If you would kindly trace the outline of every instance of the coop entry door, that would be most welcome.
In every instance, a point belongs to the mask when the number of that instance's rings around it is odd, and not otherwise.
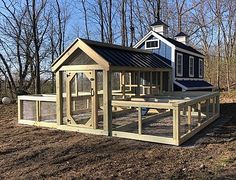
[[[69,125],[75,125],[83,127],[87,127],[96,129],[97,127],[97,117],[98,119],[97,110],[97,100],[96,75],[95,71],[85,71],[81,72],[69,71],[71,72],[67,72],[66,97],[67,111],[66,109],[67,123]]]

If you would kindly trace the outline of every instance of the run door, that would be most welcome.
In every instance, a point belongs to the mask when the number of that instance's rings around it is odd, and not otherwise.
[[[67,73],[66,90],[66,103],[67,107],[66,110],[67,124],[70,125],[93,128],[95,129],[97,128],[98,120],[98,105],[97,98],[98,100],[97,93],[97,81],[96,72],[94,71],[85,71],[81,72],[75,71],[68,71]]]

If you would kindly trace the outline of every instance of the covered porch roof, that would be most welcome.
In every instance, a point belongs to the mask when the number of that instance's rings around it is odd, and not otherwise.
[[[175,80],[174,83],[178,86],[185,90],[195,90],[208,89],[212,89],[213,87],[214,86],[209,83],[203,80]]]
[[[63,65],[71,65],[72,60],[69,58],[73,57],[74,59],[78,56],[81,57],[76,65],[95,65],[95,64],[100,66],[104,69],[109,70],[107,69],[116,70],[120,69],[127,70],[158,70],[171,71],[171,66],[166,63],[159,57],[150,51],[132,48],[124,47],[117,45],[110,44],[106,43],[102,43],[95,41],[87,40],[78,38],[69,48],[65,50],[62,54],[52,65],[52,70],[55,72],[59,70]],[[80,59],[86,59],[88,63],[84,62],[80,64]]]

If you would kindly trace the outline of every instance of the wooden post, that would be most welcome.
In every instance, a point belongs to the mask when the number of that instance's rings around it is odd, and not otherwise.
[[[219,114],[220,112],[220,102],[219,95],[217,95],[216,98],[216,113]]]
[[[62,125],[63,123],[63,102],[62,104],[63,100],[62,98],[63,89],[62,91],[63,85],[62,72],[58,71],[57,73],[56,71],[56,111],[57,125]]]
[[[103,118],[104,130],[108,132],[108,135],[112,135],[112,107],[111,102],[112,98],[111,81],[111,72],[109,71],[103,70],[103,114],[104,112]]]
[[[212,100],[213,101],[212,104],[212,111],[213,115],[215,115],[216,109],[216,97],[213,97]]]
[[[207,99],[206,102],[206,120],[208,120],[209,116],[209,99]]]
[[[74,83],[75,88],[74,86],[75,89],[75,93],[76,97],[74,98],[72,98],[73,106],[73,111],[76,111],[76,101],[78,98],[78,74],[76,74],[75,76]]]
[[[132,72],[130,72],[129,75],[129,91],[133,90],[132,89],[131,87],[132,81]]]
[[[36,105],[36,121],[39,122],[40,120],[40,101],[35,101]]]
[[[173,109],[173,138],[177,146],[178,144],[179,146],[180,138],[180,114],[179,107],[175,107],[177,108]]]
[[[169,79],[168,84],[168,91],[173,91],[173,87],[172,76],[172,71],[169,71],[168,75],[169,75],[168,81]]]
[[[191,132],[191,123],[192,119],[191,115],[192,107],[190,106],[188,106],[188,123],[187,121],[188,127],[188,132]]]
[[[152,76],[153,72],[151,70],[150,75],[150,94],[153,94],[152,83],[153,76],[152,78]]]
[[[164,92],[163,91],[163,72],[161,70],[160,75],[160,93]]]
[[[23,103],[18,97],[18,105],[17,103],[18,107],[18,120],[21,120],[23,115],[22,116],[22,111],[23,107],[22,109]]]
[[[198,126],[202,125],[201,124],[201,103],[200,101],[197,105],[198,115]]]
[[[141,136],[142,132],[142,108],[140,107],[138,107],[138,134],[140,134]]]
[[[122,89],[122,98],[125,99],[125,82],[126,84],[125,79],[125,71],[122,71],[121,77]]]
[[[138,71],[137,74],[137,95],[140,96],[140,82],[141,84],[140,79],[140,71]]]
[[[97,74],[95,70],[92,71],[92,76],[94,80],[92,81],[91,82],[91,87],[92,87],[94,94],[93,92],[92,99],[92,108],[91,106],[92,110],[93,120],[92,124],[94,129],[97,129],[98,125],[98,104],[97,89]]]

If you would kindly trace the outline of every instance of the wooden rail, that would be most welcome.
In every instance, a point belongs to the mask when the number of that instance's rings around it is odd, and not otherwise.
[[[40,116],[41,112],[40,111],[41,102],[56,102],[56,95],[45,95],[23,96],[18,96],[18,117],[19,123],[60,129],[72,131],[76,131],[95,134],[110,135],[125,138],[140,140],[144,141],[161,143],[175,145],[180,145],[186,141],[219,117],[220,110],[219,101],[219,92],[183,92],[163,93],[159,96],[152,96],[152,95],[135,98],[129,98],[129,100],[113,100],[110,102],[112,94],[111,88],[107,86],[111,80],[105,77],[104,82],[105,86],[108,90],[105,92],[111,92],[103,94],[104,125],[103,129],[92,129],[77,127],[72,127],[68,125],[65,125],[54,122],[52,123],[41,121]],[[135,108],[138,112],[137,127],[137,133],[125,132],[123,130],[128,127],[135,127],[134,123],[112,130],[112,107],[125,107],[126,109]],[[172,116],[173,122],[173,136],[171,137],[158,136],[145,134],[143,130],[145,123],[151,122],[153,120],[164,117],[165,115]],[[35,102],[35,108],[36,119],[32,120],[24,119],[22,115],[23,103],[25,101],[31,101]],[[165,109],[165,113],[156,114],[146,118],[142,116],[142,108],[161,109]],[[86,98],[87,94],[79,94],[81,95]],[[186,131],[182,131],[184,127],[186,127]],[[56,108],[54,112],[57,112]]]

